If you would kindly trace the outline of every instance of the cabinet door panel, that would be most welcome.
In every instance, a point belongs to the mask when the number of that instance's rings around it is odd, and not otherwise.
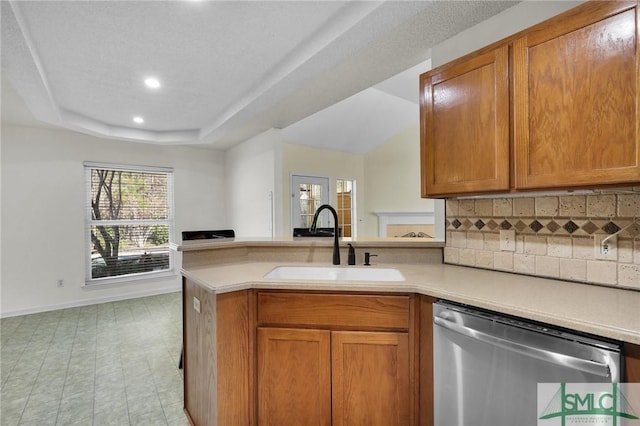
[[[332,332],[333,426],[378,425],[382,426],[405,425],[410,424],[410,405],[408,333]]]
[[[215,364],[211,362],[215,357],[216,300],[213,294],[202,287],[183,277],[183,337],[184,399],[184,407],[194,424],[211,424],[216,422],[216,405],[210,401],[215,401],[216,393],[215,385],[216,381]],[[194,298],[199,299],[199,311],[194,310]]]
[[[250,384],[255,378],[251,367],[254,359],[250,342],[252,333],[251,328],[252,319],[250,305],[250,294],[248,290],[220,294],[216,296],[216,342],[217,400],[217,416],[218,424],[236,424],[249,425],[254,424],[253,414],[255,410],[249,408],[256,403],[252,396],[252,388]]]
[[[509,189],[509,121],[508,46],[504,46],[440,70],[421,75],[421,118],[422,196],[494,191],[505,191]]]
[[[316,425],[323,426],[331,424],[331,391],[330,332],[321,330],[258,328],[257,335],[258,387],[258,424],[275,426],[290,425]]]
[[[640,180],[640,144],[639,140],[640,102],[638,97],[640,56],[637,25],[638,8],[619,2],[595,2],[576,13],[537,28],[514,42],[515,160],[516,188],[546,188],[633,182]]]

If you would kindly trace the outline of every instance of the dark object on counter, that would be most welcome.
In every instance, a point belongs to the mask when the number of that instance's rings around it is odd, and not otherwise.
[[[355,249],[354,248],[352,245],[353,244],[348,244],[349,247],[348,252],[348,265],[355,265],[356,263]]]
[[[316,228],[316,232],[313,234],[309,228],[294,228],[293,233],[293,237],[334,237],[334,228],[324,227],[319,227],[321,228]],[[341,229],[339,229],[339,236],[341,236]]]
[[[310,230],[310,232],[315,233],[317,230],[317,223],[319,215],[322,211],[326,209],[330,211],[333,217],[334,221],[334,233],[333,256],[333,265],[340,265],[339,241],[339,237],[338,218],[336,210],[331,206],[327,204],[323,204],[315,212]]]
[[[372,257],[376,257],[377,256],[376,254],[372,254],[368,252],[365,252],[364,257],[364,266],[371,266],[370,262],[370,258]]]
[[[235,238],[235,234],[234,230],[204,230],[200,231],[182,231],[182,241],[193,240],[212,239]]]

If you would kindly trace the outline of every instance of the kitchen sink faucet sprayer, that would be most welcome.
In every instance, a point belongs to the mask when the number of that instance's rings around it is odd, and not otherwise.
[[[338,219],[336,210],[328,204],[324,204],[319,207],[315,212],[310,230],[312,234],[316,232],[317,227],[317,223],[318,217],[320,212],[325,209],[329,210],[332,214],[334,219],[334,234],[333,257],[333,265],[340,265],[339,240]]]

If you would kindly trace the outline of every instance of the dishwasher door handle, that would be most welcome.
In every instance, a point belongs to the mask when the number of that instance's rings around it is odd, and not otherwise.
[[[602,377],[611,377],[611,373],[609,365],[595,361],[575,357],[534,347],[521,343],[512,341],[478,330],[460,325],[454,322],[435,316],[434,321],[435,324],[462,335],[527,356],[541,360],[575,369]]]

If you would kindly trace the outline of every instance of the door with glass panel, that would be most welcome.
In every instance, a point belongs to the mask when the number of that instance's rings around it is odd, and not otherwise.
[[[311,226],[314,214],[317,208],[324,204],[329,204],[329,178],[325,177],[295,175],[291,175],[291,228],[308,228]],[[319,227],[326,227],[333,226],[333,222],[327,210],[322,212],[317,225]]]
[[[354,225],[355,213],[355,180],[336,179],[336,193],[337,203],[336,208],[338,216],[339,225],[342,237],[356,237],[356,229]]]

